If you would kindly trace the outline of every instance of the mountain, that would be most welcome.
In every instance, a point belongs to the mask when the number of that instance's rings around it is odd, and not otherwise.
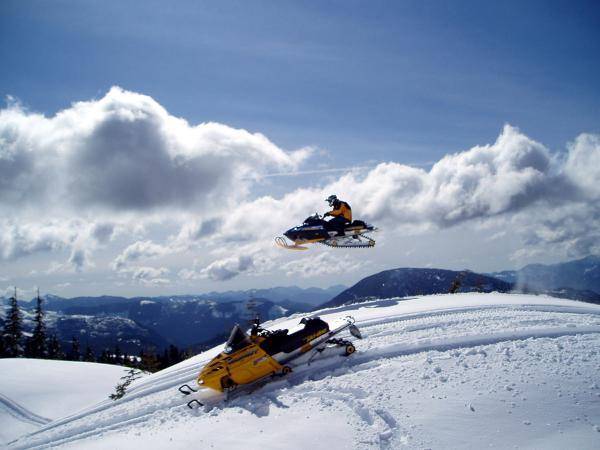
[[[300,304],[316,306],[330,299],[347,288],[347,286],[341,285],[335,285],[327,288],[318,288],[316,287],[302,288],[295,286],[266,288],[264,289],[254,289],[239,291],[213,292],[201,295],[200,298],[222,301],[231,301],[256,297],[266,299],[275,303]]]
[[[246,324],[257,313],[264,321],[277,318],[287,315],[288,311],[284,308],[266,299],[256,299],[240,301],[218,302],[208,300],[188,301],[174,299],[168,302],[161,302],[150,300],[142,300],[133,305],[128,313],[130,318],[144,327],[166,338],[169,342],[181,347],[187,347],[213,339],[217,335],[227,334],[235,323]]]
[[[142,349],[151,348],[163,349],[168,346],[171,341],[149,327],[146,327],[127,317],[103,314],[99,315],[68,314],[58,311],[47,311],[45,319],[49,335],[56,335],[62,346],[64,351],[68,351],[71,346],[71,342],[74,337],[78,338],[82,352],[89,345],[98,356],[104,349],[114,349],[117,344],[123,352],[138,354]],[[34,326],[33,320],[34,316],[33,310],[27,307],[21,309],[23,316],[23,326],[25,333],[31,333]]]
[[[535,264],[528,265],[519,270],[514,271],[510,270],[491,273],[487,275],[515,284],[518,287],[526,287],[529,289],[536,289],[540,290],[570,288],[582,291],[592,291],[600,294],[600,256],[589,256],[585,258],[551,265]]]
[[[292,286],[206,294],[129,298],[113,296],[62,298],[54,295],[44,295],[44,308],[46,312],[49,333],[56,334],[65,349],[69,349],[72,337],[77,337],[84,349],[88,344],[97,354],[106,348],[113,349],[117,344],[124,352],[137,353],[143,349],[153,347],[160,351],[170,344],[183,348],[192,347],[196,348],[228,332],[235,323],[245,324],[257,312],[262,320],[268,320],[299,312],[308,312],[317,304],[327,300],[343,290],[345,286],[333,286],[329,288],[301,288]],[[33,327],[32,319],[35,301],[22,302],[25,331],[30,332]],[[3,304],[8,305],[8,298],[2,298]],[[0,326],[3,318],[0,313]]]
[[[377,273],[363,279],[321,306],[322,307],[331,307],[367,301],[376,298],[386,298],[436,294],[449,292],[455,281],[460,280],[460,286],[457,292],[507,292],[511,290],[511,284],[492,277],[468,271],[461,272],[441,269],[417,268],[398,268]]]
[[[312,309],[311,307],[325,302],[346,289],[344,285],[337,285],[326,288],[319,288],[315,287],[303,288],[294,286],[219,292],[214,292],[192,295],[181,295],[146,297],[138,297],[128,298],[116,296],[105,296],[64,298],[53,295],[44,296],[46,310],[61,311],[68,314],[114,314],[127,313],[132,306],[143,300],[159,303],[188,302],[192,301],[233,302],[246,301],[253,298],[258,298],[284,305],[293,312]],[[8,298],[2,298],[6,303]]]
[[[98,400],[58,414],[43,408],[58,408],[87,387],[94,389],[95,371],[80,374],[79,379],[44,378],[45,369],[32,366],[20,390],[26,395],[31,384],[31,402],[11,397],[35,414],[60,420],[34,425],[36,432],[19,436],[7,449],[43,448],[114,449],[181,449],[199,448],[295,449],[318,448],[335,449],[480,449],[485,448],[598,449],[600,421],[598,368],[600,364],[600,306],[543,296],[469,293],[465,294],[426,296],[411,300],[380,300],[319,311],[319,316],[331,326],[350,314],[363,334],[362,341],[345,334],[340,337],[353,340],[357,351],[349,357],[335,356],[314,361],[309,365],[295,366],[290,374],[226,399],[222,394],[206,389],[187,397],[176,390],[184,382],[194,387],[199,370],[223,348],[222,343],[177,365],[134,381],[120,401]],[[297,327],[300,317],[278,319],[269,329]],[[3,388],[7,372],[1,366],[0,393],[10,397],[10,386]],[[193,398],[206,404],[192,412],[184,405]],[[20,414],[15,420],[28,420]]]

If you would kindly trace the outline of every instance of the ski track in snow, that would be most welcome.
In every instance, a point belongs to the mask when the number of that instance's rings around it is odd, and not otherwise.
[[[13,400],[2,394],[0,394],[0,405],[6,410],[14,417],[20,420],[36,425],[45,425],[51,421],[51,419],[43,417],[32,412],[27,409]]]
[[[362,312],[384,311],[390,300],[383,300],[372,304],[352,305],[358,312],[347,306],[320,312],[326,321],[329,313],[341,317],[354,312],[364,340],[355,340],[357,353],[348,358],[333,357],[296,368],[292,374],[260,387],[251,395],[235,398],[226,403],[222,402],[222,395],[199,393],[200,400],[213,406],[190,412],[184,404],[192,397],[183,397],[175,389],[185,382],[193,386],[199,369],[221,350],[216,348],[156,374],[134,382],[124,398],[116,402],[107,400],[78,413],[44,425],[38,430],[11,443],[13,448],[52,447],[70,444],[79,447],[105,436],[134,431],[140,427],[159,426],[167,421],[187,421],[191,427],[195,422],[226,414],[237,408],[261,417],[269,416],[271,407],[282,409],[289,408],[286,403],[311,402],[319,408],[346,408],[354,414],[357,437],[354,444],[358,448],[388,448],[406,445],[419,447],[430,445],[425,441],[414,441],[415,429],[405,426],[395,413],[370,397],[390,394],[368,392],[364,387],[353,386],[347,379],[355,374],[384,370],[384,366],[402,364],[406,361],[414,361],[415,355],[437,352],[435,357],[426,356],[425,364],[428,369],[417,378],[424,383],[434,379],[436,384],[449,382],[442,365],[434,365],[434,359],[451,360],[468,374],[468,358],[487,358],[488,346],[496,346],[503,361],[510,361],[511,352],[527,352],[527,341],[536,340],[545,346],[549,340],[584,339],[586,335],[600,336],[600,308],[583,303],[567,302],[563,304],[502,304],[450,307],[416,312],[370,317]],[[571,356],[559,354],[560,362],[568,367]],[[503,391],[512,395],[518,390],[507,383]],[[269,325],[292,323],[298,320],[281,319]],[[470,403],[464,407],[476,414],[477,407]],[[478,364],[469,363],[477,370]],[[598,359],[597,353],[590,357]]]

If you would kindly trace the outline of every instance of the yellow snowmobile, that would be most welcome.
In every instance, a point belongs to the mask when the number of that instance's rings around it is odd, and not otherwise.
[[[228,393],[240,385],[247,385],[271,376],[289,374],[294,366],[304,363],[309,363],[316,357],[331,349],[338,349],[338,353],[348,356],[355,352],[355,347],[351,342],[343,339],[336,339],[332,337],[347,329],[357,338],[362,338],[353,318],[347,317],[341,325],[331,330],[326,322],[318,317],[301,319],[302,328],[290,334],[287,329],[276,330],[272,331],[261,328],[258,320],[256,320],[248,336],[237,323],[233,328],[223,351],[209,362],[201,371],[197,379],[198,386]],[[186,395],[198,391],[185,384],[179,387],[179,391]],[[195,399],[187,404],[191,408],[193,403],[202,404]]]

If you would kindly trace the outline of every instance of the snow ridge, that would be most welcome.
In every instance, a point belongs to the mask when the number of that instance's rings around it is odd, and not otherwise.
[[[600,306],[541,296],[494,294],[468,294],[421,297],[410,300],[388,299],[317,312],[331,324],[349,314],[353,316],[365,339],[355,342],[358,352],[348,358],[334,357],[296,368],[293,373],[224,403],[222,395],[203,390],[195,395],[208,406],[196,411],[188,410],[176,386],[193,382],[200,368],[221,350],[220,346],[158,373],[136,381],[124,398],[116,402],[106,400],[79,412],[42,426],[39,430],[12,442],[12,448],[74,447],[79,448],[124,448],[142,445],[148,448],[189,448],[191,444],[224,448],[239,445],[251,435],[248,448],[281,448],[282,439],[290,449],[317,445],[341,448],[451,447],[512,446],[555,448],[569,444],[581,449],[593,448],[600,422],[600,389],[594,381],[600,368]],[[298,323],[298,316],[267,323],[270,328],[290,328]],[[231,422],[237,423],[233,434]]]
[[[11,415],[18,419],[23,420],[36,425],[44,425],[50,422],[51,419],[43,417],[32,412],[21,405],[2,394],[0,394],[0,405],[4,407]]]

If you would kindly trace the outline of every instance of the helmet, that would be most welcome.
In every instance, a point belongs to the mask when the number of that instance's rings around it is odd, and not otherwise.
[[[338,200],[336,195],[331,195],[325,200],[330,204],[328,205],[332,206],[335,201]]]

